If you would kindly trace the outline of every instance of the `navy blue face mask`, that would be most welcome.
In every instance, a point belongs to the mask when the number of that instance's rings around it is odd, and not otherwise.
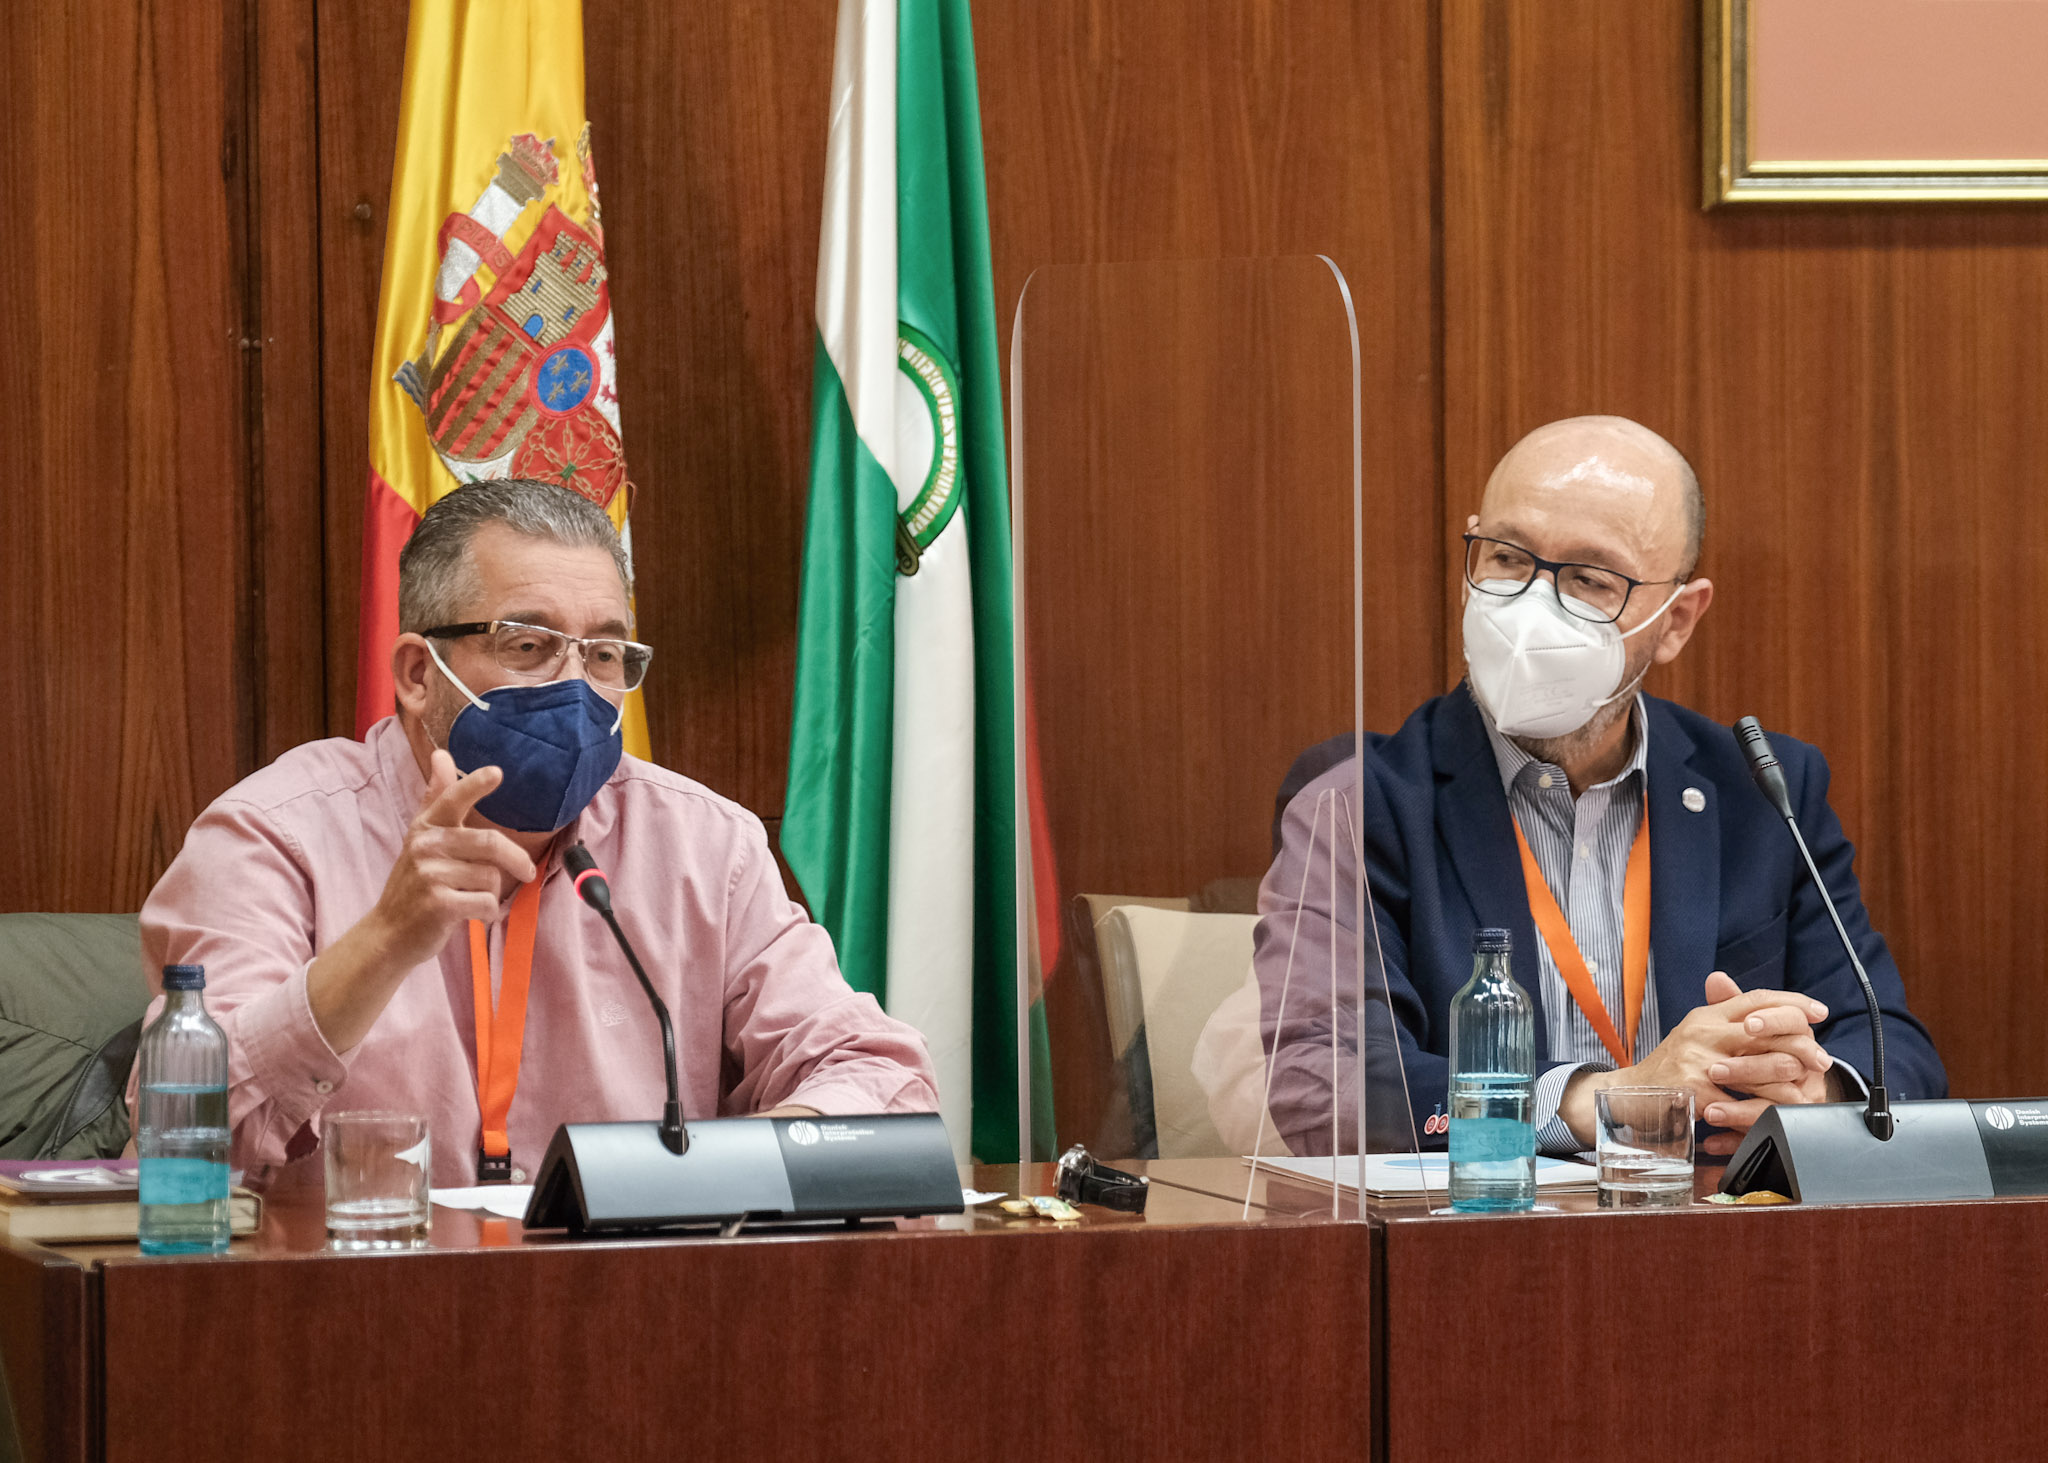
[[[621,760],[623,708],[614,706],[581,677],[538,684],[500,686],[481,699],[448,670],[431,640],[427,648],[444,674],[470,701],[450,727],[448,749],[458,769],[465,774],[487,765],[501,768],[505,781],[476,804],[477,811],[499,826],[521,832],[553,832],[574,820],[611,776]]]

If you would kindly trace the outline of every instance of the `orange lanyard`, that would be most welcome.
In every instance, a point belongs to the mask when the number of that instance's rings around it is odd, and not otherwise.
[[[1650,863],[1647,830],[1647,799],[1627,861],[1624,892],[1623,979],[1627,1043],[1623,1045],[1565,918],[1543,874],[1517,820],[1515,826],[1532,916],[1572,997],[1620,1068],[1632,1065],[1647,978],[1650,916]]]
[[[507,1118],[518,1085],[541,881],[539,875],[516,893],[508,916],[499,997],[493,1012],[488,934],[483,921],[469,921],[475,1013],[478,1100],[483,1129],[477,1174],[480,1182],[510,1181],[511,1167]]]

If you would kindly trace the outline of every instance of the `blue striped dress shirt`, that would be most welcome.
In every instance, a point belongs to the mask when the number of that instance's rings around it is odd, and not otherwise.
[[[1632,755],[1621,773],[1574,798],[1564,770],[1538,760],[1499,732],[1489,715],[1482,714],[1512,812],[1567,923],[1617,1032],[1624,1032],[1623,907],[1627,861],[1644,810],[1647,780],[1647,720],[1640,694],[1631,706]],[[1564,1088],[1578,1070],[1613,1070],[1613,1058],[1564,983],[1551,952],[1539,933],[1537,942],[1550,1057],[1562,1064],[1539,1077],[1533,1097],[1539,1152],[1571,1155],[1582,1148],[1558,1113]],[[1641,1061],[1663,1040],[1652,964],[1639,1021],[1633,1060]]]

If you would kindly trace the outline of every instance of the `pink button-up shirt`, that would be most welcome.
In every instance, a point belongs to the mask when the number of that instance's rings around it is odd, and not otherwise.
[[[665,1092],[659,1029],[644,994],[600,917],[582,904],[560,866],[560,851],[580,838],[609,876],[620,921],[673,1017],[685,1115],[742,1114],[794,1103],[837,1115],[936,1109],[934,1074],[920,1034],[844,983],[828,935],[788,899],[757,818],[688,779],[630,756],[545,857],[519,1082],[508,1116],[512,1163],[532,1176],[558,1123],[658,1118]],[[435,1185],[474,1183],[481,1128],[476,1086],[474,997],[467,926],[459,926],[436,959],[414,968],[357,1047],[337,1054],[320,1033],[307,1002],[306,966],[374,906],[425,792],[424,778],[396,718],[375,725],[364,742],[328,739],[299,747],[224,794],[203,813],[141,912],[144,955],[153,982],[167,962],[205,966],[207,1008],[231,1037],[230,1100],[234,1164],[256,1171],[314,1151],[322,1112],[384,1107],[419,1112],[431,1122]],[[501,961],[506,900],[490,932],[494,966]]]

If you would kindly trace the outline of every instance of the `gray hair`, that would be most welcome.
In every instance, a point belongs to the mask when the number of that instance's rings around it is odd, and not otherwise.
[[[429,507],[399,554],[399,623],[401,631],[416,633],[461,619],[464,603],[477,592],[476,576],[469,552],[474,533],[487,524],[501,523],[519,534],[574,547],[601,547],[609,551],[629,599],[633,585],[625,548],[604,511],[579,494],[553,483],[534,479],[504,478],[470,482],[445,495]]]
[[[1677,455],[1682,470],[1686,532],[1682,572],[1678,577],[1683,580],[1691,580],[1696,570],[1702,553],[1706,522],[1706,508],[1704,495],[1698,476],[1689,461],[1681,453]]]

